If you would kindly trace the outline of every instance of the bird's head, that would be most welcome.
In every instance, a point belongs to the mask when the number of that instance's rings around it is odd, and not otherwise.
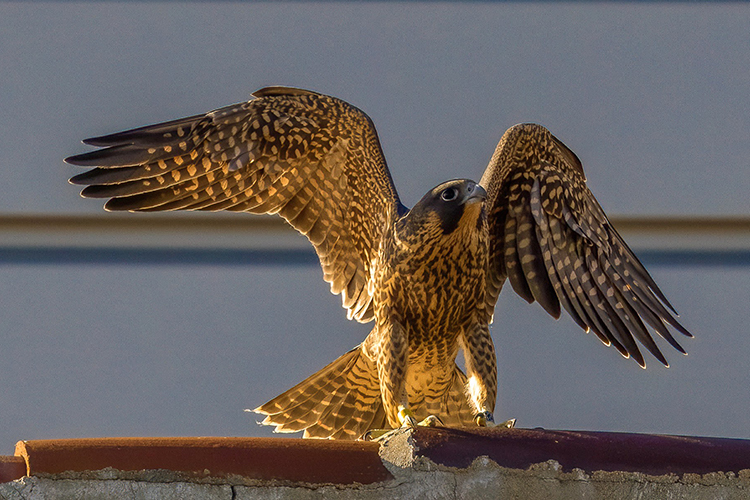
[[[485,190],[476,182],[466,179],[457,179],[442,183],[429,191],[409,212],[405,218],[406,226],[411,226],[410,229],[422,232],[426,230],[442,235],[450,235],[460,228],[480,227],[483,217],[482,213],[483,203],[487,195]]]

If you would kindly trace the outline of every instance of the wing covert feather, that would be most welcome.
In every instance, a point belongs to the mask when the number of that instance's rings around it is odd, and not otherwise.
[[[606,345],[613,345],[624,357],[631,357],[645,368],[645,363],[636,340],[664,364],[669,366],[646,325],[680,352],[686,353],[668,330],[667,323],[686,336],[693,337],[676,319],[674,310],[652,278],[611,224],[586,184],[582,164],[574,153],[542,126],[531,124],[513,126],[504,134],[480,182],[488,194],[486,206],[491,236],[487,289],[487,311],[493,310],[503,283],[507,277],[514,290],[529,302],[538,301],[553,317],[559,317],[561,306],[584,330],[591,331]]]
[[[372,261],[389,220],[401,210],[401,205],[386,164],[374,126],[365,113],[341,100],[301,89],[270,87],[255,92],[253,100],[221,108],[208,113],[91,139],[83,142],[101,149],[67,158],[67,163],[94,168],[72,178],[71,183],[85,185],[83,197],[109,198],[104,207],[109,210],[152,211],[179,210],[220,210],[278,214],[309,239],[317,252],[325,278],[334,293],[340,294],[349,316],[363,322],[371,320],[373,311],[367,285]]]

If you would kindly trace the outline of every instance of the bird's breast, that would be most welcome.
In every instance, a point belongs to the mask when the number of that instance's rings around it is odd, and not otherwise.
[[[458,336],[462,329],[473,321],[477,308],[484,302],[486,265],[488,250],[485,236],[474,223],[463,226],[448,237],[428,239],[417,245],[393,245],[392,258],[386,262],[381,276],[383,281],[377,288],[386,292],[377,302],[387,306],[387,312],[384,307],[381,313],[392,314],[407,331],[411,354],[420,358],[438,357],[435,362],[440,364],[445,356],[452,362],[457,352]]]

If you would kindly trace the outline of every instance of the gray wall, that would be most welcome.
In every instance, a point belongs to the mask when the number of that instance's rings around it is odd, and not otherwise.
[[[528,120],[544,124],[582,158],[592,188],[609,215],[749,215],[750,178],[750,7],[745,4],[705,4],[385,3],[299,3],[61,2],[0,4],[0,214],[99,214],[102,203],[81,199],[65,179],[78,172],[60,159],[85,150],[79,139],[205,111],[248,98],[251,91],[269,84],[301,86],[341,97],[365,110],[377,125],[395,182],[408,206],[439,181],[454,177],[479,178],[500,135],[510,125]],[[212,264],[205,265],[44,262],[31,258],[0,260],[0,452],[10,453],[16,439],[141,435],[266,435],[242,409],[263,403],[363,340],[369,327],[350,323],[314,265]],[[498,348],[500,376],[499,417],[518,417],[520,426],[750,437],[750,336],[748,330],[750,268],[745,257],[723,264],[653,261],[650,269],[697,339],[683,342],[691,356],[667,352],[673,367],[663,370],[651,357],[647,372],[582,333],[567,317],[556,322],[506,289],[499,302],[493,332]]]

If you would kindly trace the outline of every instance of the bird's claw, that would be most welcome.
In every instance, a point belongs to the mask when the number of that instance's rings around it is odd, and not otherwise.
[[[402,427],[417,427],[418,423],[411,410],[403,406],[399,406],[398,419]]]
[[[475,417],[475,422],[478,426],[483,427],[491,427],[510,428],[514,428],[516,420],[515,418],[507,420],[503,422],[495,424],[494,417],[492,413],[488,411],[484,411],[478,413]]]
[[[415,427],[419,426],[430,427],[443,426],[444,424],[442,420],[436,415],[430,415],[421,421],[418,422],[411,411],[407,407],[399,407],[398,417],[402,427]]]
[[[443,422],[437,415],[430,415],[421,421],[417,421],[413,414],[407,407],[399,407],[398,418],[401,424],[400,429],[407,428],[426,427],[433,427],[444,426]],[[371,429],[361,438],[364,440],[380,440],[385,438],[389,435],[398,431],[399,429]]]
[[[424,419],[416,425],[422,426],[429,427],[436,427],[445,425],[441,419],[435,415],[430,415]]]
[[[483,427],[494,426],[494,417],[492,413],[488,411],[482,411],[477,414],[474,419],[475,422],[478,426]]]

